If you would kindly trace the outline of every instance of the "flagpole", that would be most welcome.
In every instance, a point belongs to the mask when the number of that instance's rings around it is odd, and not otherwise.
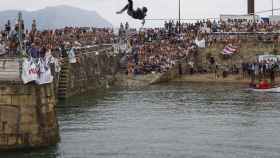
[[[179,32],[181,32],[181,0],[179,0],[179,16],[178,14],[179,18]]]
[[[22,51],[23,47],[21,46],[23,46],[22,39],[23,41],[22,36],[23,32],[22,28],[23,29],[22,27],[23,25],[22,12],[19,12],[18,15],[18,33],[19,47],[19,52],[21,56],[22,54],[21,55]]]
[[[274,1],[272,0],[272,16],[274,16]]]

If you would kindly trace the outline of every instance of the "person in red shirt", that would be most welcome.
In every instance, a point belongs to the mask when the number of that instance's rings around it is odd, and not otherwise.
[[[269,84],[267,80],[264,80],[260,82],[259,85],[259,89],[267,89],[271,88],[271,85]]]

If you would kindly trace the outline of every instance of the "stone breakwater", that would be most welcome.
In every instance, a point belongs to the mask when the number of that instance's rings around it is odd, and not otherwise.
[[[116,80],[115,76],[118,71],[119,65],[119,61],[121,57],[118,55],[113,53],[113,49],[110,47],[106,48],[98,49],[94,48],[89,50],[83,50],[77,51],[77,63],[71,64],[66,60],[62,66],[62,70],[59,77],[58,81],[56,84],[58,97],[63,98],[67,98],[74,95],[80,94],[89,90],[93,90],[104,89],[108,88],[114,85]]]
[[[146,86],[163,82],[173,81],[180,82],[201,82],[236,83],[250,83],[250,78],[244,78],[242,75],[242,71],[241,64],[244,62],[252,62],[256,61],[258,55],[267,54],[271,54],[280,55],[280,45],[269,42],[257,41],[259,40],[244,37],[243,43],[240,44],[239,52],[229,57],[224,57],[221,53],[224,48],[226,43],[221,42],[213,43],[206,48],[202,49],[198,49],[197,53],[187,56],[185,59],[177,60],[175,65],[167,71],[163,73],[154,73],[143,75],[136,75],[130,74],[127,76],[119,76],[118,78],[120,82],[119,85],[123,84],[123,86],[135,87],[140,86]],[[225,78],[221,77],[224,71],[229,69],[235,65],[239,70],[239,74],[229,74],[229,76]],[[209,57],[214,57],[215,61],[219,68],[214,75],[213,65],[209,64]],[[279,83],[279,73],[276,77],[276,83]],[[190,66],[189,62],[193,63],[193,67]],[[220,76],[219,78],[216,76]]]
[[[79,94],[88,90],[95,90],[109,87],[114,84],[115,79],[115,75],[118,70],[119,56],[113,53],[112,47],[97,47],[95,48],[79,50],[76,55],[78,62],[74,64],[70,64],[67,59],[62,66],[62,71],[58,74],[55,75],[55,79],[52,84],[38,85],[32,83],[24,85],[20,79],[19,74],[19,63],[17,59],[5,59],[1,60],[0,75],[0,150],[18,149],[27,148],[35,148],[49,146],[58,143],[60,139],[57,119],[56,114],[56,107],[57,97],[63,92],[68,92],[64,95],[67,97]]]
[[[60,139],[59,135],[59,131],[55,108],[56,102],[55,95],[53,89],[53,85],[49,84],[40,86],[33,84],[24,85],[19,82],[7,82],[1,81],[0,84],[0,150],[15,149],[25,148],[42,147],[52,145],[57,143]]]

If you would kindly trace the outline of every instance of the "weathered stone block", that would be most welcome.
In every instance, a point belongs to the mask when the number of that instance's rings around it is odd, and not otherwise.
[[[9,137],[8,140],[8,145],[15,145],[17,142],[17,136],[15,135],[13,135]]]
[[[48,97],[47,99],[47,103],[51,105],[52,105],[56,103],[55,97]]]
[[[52,86],[51,85],[48,87],[46,87],[46,95],[47,97],[51,97],[52,95],[52,91],[54,90],[51,90]]]
[[[0,120],[5,123],[0,125],[0,129],[4,129],[4,132],[0,130],[0,150],[13,149],[21,148],[23,146],[29,148],[39,147],[51,145],[56,144],[59,140],[59,135],[58,124],[57,119],[55,115],[54,108],[56,103],[54,94],[51,85],[44,85],[42,86],[30,84],[28,85],[21,85],[10,84],[6,85],[0,85],[0,89],[1,93],[0,98]]]
[[[49,104],[48,107],[48,112],[54,112],[55,106],[54,104]]]
[[[27,90],[28,91],[27,89],[29,89],[29,87],[27,84],[26,86],[22,85],[17,85],[13,86],[13,89],[15,89],[17,95],[26,94],[28,94]]]
[[[38,122],[33,122],[33,124],[23,123],[22,124],[20,127],[20,131],[23,133],[28,133],[30,135],[37,135],[39,132],[39,125],[35,124]]]
[[[46,114],[48,110],[48,106],[42,106],[41,108],[41,112],[42,114]]]
[[[20,123],[21,124],[25,124],[30,126],[31,124],[35,124],[37,123],[36,114],[35,115],[33,111],[28,112],[30,111],[24,111],[26,112],[21,112]]]
[[[11,87],[4,85],[0,85],[0,95],[14,94],[15,93],[13,89]]]
[[[41,98],[40,101],[39,105],[40,103],[40,105],[45,104],[49,103],[48,102],[48,98],[46,96],[42,97],[44,96],[39,97]]]
[[[15,105],[20,105],[35,106],[37,104],[36,101],[37,100],[30,95],[15,95],[13,96],[12,97],[12,103],[10,104]]]
[[[0,95],[0,105],[10,105],[12,102],[11,96],[9,95]]]

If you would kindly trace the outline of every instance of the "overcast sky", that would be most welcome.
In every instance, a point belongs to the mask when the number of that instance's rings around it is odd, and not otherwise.
[[[47,6],[66,5],[77,7],[84,9],[97,11],[99,14],[111,22],[116,26],[118,26],[120,22],[124,22],[126,21],[130,22],[132,26],[137,27],[140,25],[140,22],[131,19],[125,14],[120,15],[116,15],[115,12],[121,9],[127,2],[127,0],[0,0],[0,10],[17,9],[32,11],[33,10],[41,9]],[[221,14],[245,14],[247,10],[247,0],[181,0],[182,18],[198,18],[217,17]],[[140,7],[145,6],[149,9],[147,18],[178,18],[178,0],[135,0],[135,7]],[[265,10],[271,9],[271,0],[256,0],[256,11]],[[274,4],[275,8],[280,8],[280,0],[274,0]],[[147,21],[147,26],[154,26],[158,22],[152,21]],[[279,15],[280,11],[274,12]]]

